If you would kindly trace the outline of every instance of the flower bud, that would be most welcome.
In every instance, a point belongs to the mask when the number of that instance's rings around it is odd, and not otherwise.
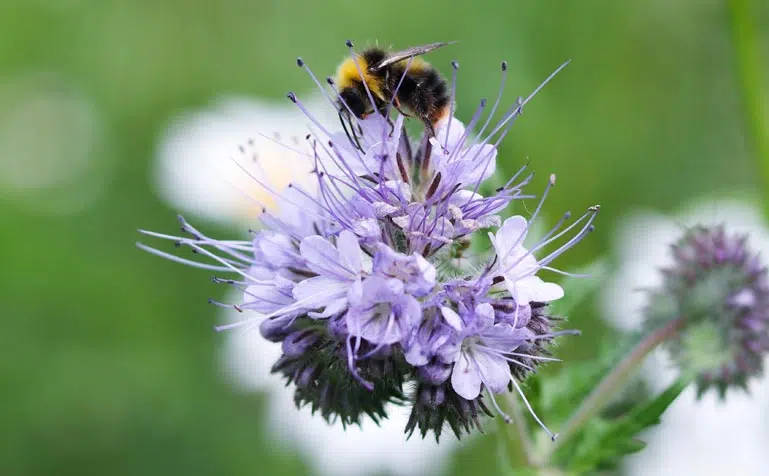
[[[320,340],[320,334],[312,329],[306,329],[294,332],[285,337],[282,343],[282,349],[284,354],[288,357],[298,357],[302,355]]]
[[[432,385],[439,385],[448,380],[452,373],[453,365],[436,362],[432,362],[424,366],[418,367],[417,375],[420,381]]]
[[[286,336],[292,332],[291,326],[287,326],[286,319],[280,318],[267,318],[259,325],[260,334],[266,339],[272,342],[281,342]]]
[[[699,395],[714,386],[723,398],[728,387],[737,386],[744,387],[750,377],[761,374],[763,367],[763,356],[769,348],[769,286],[766,269],[746,245],[746,237],[727,234],[722,227],[709,228],[698,226],[688,231],[672,248],[674,264],[663,271],[664,277],[663,285],[652,293],[652,299],[646,310],[647,321],[656,327],[674,319],[683,319],[686,325],[673,340],[671,347],[672,356],[684,373],[695,377]]]

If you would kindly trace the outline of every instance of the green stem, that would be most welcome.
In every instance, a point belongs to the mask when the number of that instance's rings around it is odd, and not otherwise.
[[[507,434],[508,448],[511,464],[522,459],[526,466],[531,466],[534,461],[533,454],[534,446],[529,436],[528,430],[520,404],[515,395],[511,392],[507,392],[505,395],[506,406],[512,415],[512,425],[504,424],[503,425]],[[514,465],[519,467],[524,465]]]
[[[593,416],[602,409],[612,398],[616,396],[617,392],[639,366],[650,352],[660,344],[677,333],[684,326],[685,318],[679,318],[672,321],[648,335],[622,360],[612,370],[591,393],[564,425],[557,440],[548,447],[542,461],[546,463],[559,447],[566,442]]]
[[[759,37],[757,31],[758,16],[751,13],[756,11],[751,0],[726,0],[737,79],[740,85],[742,105],[753,152],[757,161],[765,192],[769,190],[769,131],[764,123],[765,119],[762,109],[769,104],[763,95],[766,84],[762,74],[765,61],[761,54]],[[769,211],[769,196],[764,196],[764,208]]]

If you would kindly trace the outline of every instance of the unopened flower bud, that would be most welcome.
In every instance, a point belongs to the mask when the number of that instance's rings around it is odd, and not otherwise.
[[[655,327],[674,319],[684,319],[685,326],[672,341],[671,350],[673,357],[684,373],[695,377],[700,395],[713,386],[723,396],[729,386],[744,387],[750,377],[761,374],[763,370],[763,357],[769,348],[769,286],[766,269],[746,245],[747,237],[727,234],[722,227],[707,228],[699,226],[688,231],[672,248],[674,265],[664,270],[664,284],[652,293],[652,299],[646,311],[647,321]]]

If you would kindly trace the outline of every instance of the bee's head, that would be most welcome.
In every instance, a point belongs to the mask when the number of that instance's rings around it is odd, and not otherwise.
[[[348,87],[344,88],[339,92],[340,98],[340,111],[342,114],[346,114],[350,112],[358,118],[363,118],[372,109],[367,106],[368,98],[361,84],[360,87]]]
[[[366,106],[367,96],[362,84],[359,84],[360,87],[346,87],[339,90],[338,108],[340,121],[345,132],[351,143],[364,154],[366,153],[361,146],[356,129],[360,129],[360,126],[353,123],[352,116],[359,118],[364,118],[372,109]]]

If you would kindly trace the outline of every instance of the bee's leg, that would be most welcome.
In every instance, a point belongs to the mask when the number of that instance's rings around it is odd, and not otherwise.
[[[425,130],[428,137],[428,139],[436,136],[435,130],[432,121],[426,118],[423,118],[423,122],[425,126]]]
[[[363,136],[363,132],[362,128],[359,124],[358,127],[358,132],[355,131],[354,125],[350,124],[350,126],[354,140],[356,148],[364,155],[366,155],[365,151],[360,144],[359,135],[359,133],[361,137]]]
[[[339,112],[339,117],[345,133],[349,141],[359,150],[365,155],[365,151],[363,150],[358,139],[354,126],[350,117],[347,117],[348,121],[346,122],[341,112]],[[350,128],[347,127],[349,122]]]
[[[402,111],[400,102],[397,97],[394,97],[393,101],[393,105],[396,110],[402,115],[405,117],[414,117],[413,115],[406,113],[403,109]]]

